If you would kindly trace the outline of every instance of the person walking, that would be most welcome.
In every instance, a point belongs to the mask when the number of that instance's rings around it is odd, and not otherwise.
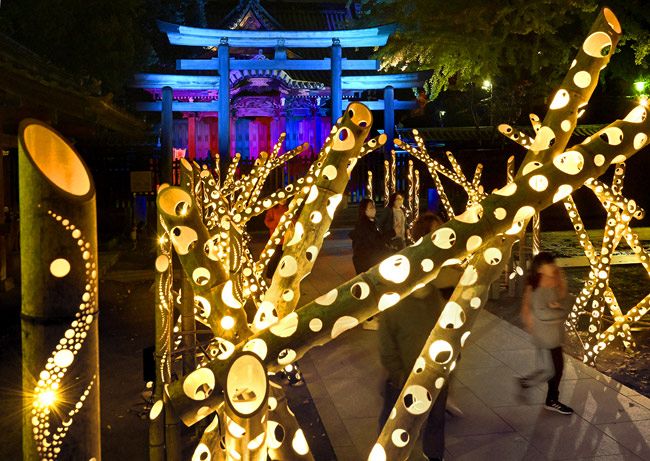
[[[390,195],[387,207],[387,211],[381,224],[381,232],[389,243],[389,246],[395,251],[399,251],[406,247],[406,213],[403,206],[404,202],[404,198],[401,194],[396,192]]]
[[[555,262],[554,256],[547,252],[541,252],[533,258],[524,295],[522,301],[521,315],[524,326],[532,335],[534,343],[537,349],[537,368],[532,374],[519,378],[520,394],[524,398],[527,389],[545,381],[547,382],[547,393],[544,408],[566,415],[573,414],[573,409],[559,401],[559,384],[562,377],[564,365],[562,346],[564,338],[564,324],[573,303],[568,294],[566,281],[562,272]]]
[[[445,305],[445,301],[434,279],[434,281],[415,291],[379,316],[379,349],[381,362],[388,374],[384,392],[384,403],[380,416],[380,429],[384,425],[430,333],[434,327]],[[445,411],[448,394],[448,385],[445,383],[432,407],[421,432],[422,448],[425,456],[430,460],[442,460],[444,453],[444,437]],[[420,216],[414,225],[413,232],[415,240],[433,231],[442,224],[442,220],[435,214],[428,212]],[[446,277],[452,284],[457,283]]]

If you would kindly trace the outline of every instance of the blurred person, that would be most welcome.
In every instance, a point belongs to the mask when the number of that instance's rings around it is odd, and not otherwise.
[[[564,363],[562,345],[564,338],[564,324],[574,301],[568,296],[566,280],[560,268],[556,265],[554,257],[551,253],[541,252],[533,258],[522,302],[521,314],[524,327],[532,335],[533,341],[537,349],[536,354],[537,369],[532,373],[519,379],[520,395],[525,398],[525,390],[545,381],[547,382],[547,393],[544,407],[548,410],[567,415],[573,414],[573,409],[559,401],[559,384],[563,373]]]
[[[389,242],[389,246],[395,251],[399,251],[406,247],[406,212],[403,206],[404,202],[404,198],[402,194],[396,192],[390,195],[388,203],[386,207],[387,211],[381,223],[381,231],[383,236]]]

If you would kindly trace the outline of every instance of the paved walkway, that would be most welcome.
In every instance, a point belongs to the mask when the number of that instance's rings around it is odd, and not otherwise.
[[[534,351],[527,333],[483,310],[463,351],[462,360],[454,373],[449,397],[465,412],[463,417],[448,417],[446,427],[446,460],[561,460],[650,460],[650,399],[566,355],[565,372],[560,389],[562,401],[574,408],[575,415],[565,416],[544,410],[545,384],[531,390],[528,404],[522,405],[515,396],[515,377],[529,372],[534,360]],[[377,333],[357,327],[328,344],[310,351],[300,362],[306,382],[328,434],[339,461],[358,461],[366,458],[378,434],[377,420],[381,405],[380,391],[384,378],[378,355]],[[304,301],[310,300],[354,276],[348,240],[328,240],[311,275],[304,282],[301,290]],[[424,459],[413,454],[410,459]]]

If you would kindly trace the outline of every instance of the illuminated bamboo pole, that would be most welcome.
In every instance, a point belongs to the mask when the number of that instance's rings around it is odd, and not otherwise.
[[[616,223],[612,225],[607,224],[604,231],[605,240],[612,244],[610,249],[608,244],[604,253],[598,255],[590,240],[575,204],[570,195],[563,200],[567,212],[578,237],[579,242],[585,252],[591,266],[589,276],[573,307],[568,320],[575,329],[580,311],[587,313],[587,304],[594,293],[600,272],[608,274],[611,254],[621,238],[629,233],[629,224],[633,215],[641,219],[644,211],[638,212],[635,201],[629,201],[620,195],[622,180],[625,170],[624,164],[619,164],[615,170],[613,182],[617,187],[610,190],[607,186],[599,181],[591,179],[584,183],[592,189],[608,212],[606,221]],[[623,316],[615,297],[606,279],[603,289],[597,293],[598,299],[596,303],[604,303],[608,305],[614,318],[622,318]],[[633,340],[629,328],[615,329],[623,339],[624,344],[632,344]],[[606,343],[599,342],[599,349],[591,349],[596,353],[604,348]],[[607,270],[598,269],[600,264],[607,265]],[[615,195],[612,190],[618,190],[619,194]],[[592,312],[597,308],[592,303]],[[594,354],[589,360],[596,359]],[[611,241],[608,235],[612,231]],[[593,336],[597,333],[592,332],[589,336]],[[610,208],[612,204],[617,208]],[[618,225],[624,222],[624,226]],[[588,342],[587,347],[591,347]]]
[[[512,250],[506,264],[504,272],[504,279],[508,292],[508,296],[514,297],[515,295],[516,284],[511,281],[510,275],[514,269],[514,262]],[[507,160],[506,171],[506,185],[511,183],[514,181],[515,173],[515,156],[511,155]]]
[[[222,189],[228,189],[232,187],[235,181],[235,176],[241,156],[241,153],[236,153],[228,167],[225,178],[222,183]]]
[[[388,160],[384,160],[384,191],[383,189],[384,195],[384,206],[387,206],[391,194],[390,181],[390,165]]]
[[[609,8],[603,8],[598,15],[564,79],[553,98],[548,111],[536,134],[535,140],[526,154],[518,175],[526,174],[539,163],[545,163],[549,160],[554,158],[565,149],[576,125],[578,117],[582,114],[598,82],[598,77],[602,69],[606,67],[614,52],[621,35],[621,28],[617,18]],[[535,123],[532,117],[531,122]]]
[[[100,440],[100,410],[99,391],[97,257],[95,187],[90,173],[80,156],[60,134],[44,123],[29,119],[20,124],[18,137],[21,270],[22,285],[21,296],[23,411],[23,460],[80,459],[101,459]]]
[[[414,204],[414,183],[415,179],[414,174],[414,166],[413,162],[410,158],[408,161],[407,174],[407,184],[408,204],[408,208],[413,214]]]
[[[271,372],[275,371],[298,359],[310,348],[327,342],[371,316],[392,306],[422,283],[427,283],[434,279],[442,265],[457,262],[492,238],[495,234],[518,235],[526,221],[535,213],[565,198],[573,188],[583,184],[587,179],[602,175],[612,161],[627,158],[645,145],[650,128],[650,120],[645,108],[638,106],[623,120],[616,121],[597,133],[587,142],[574,146],[570,150],[493,193],[478,205],[469,209],[418,242],[296,311],[268,329],[259,332],[234,349],[256,350]],[[211,392],[209,397],[198,402],[183,391],[183,382],[176,382],[169,387],[170,396],[179,415],[186,424],[192,424],[208,415],[204,407],[215,408],[220,402],[219,393]],[[213,360],[200,371],[215,379],[224,375],[228,360]],[[600,136],[613,128],[620,129],[624,135],[620,144],[613,145]],[[536,177],[542,175],[548,180],[541,189]],[[593,161],[602,156],[603,161]]]
[[[267,442],[269,450],[269,459],[276,461],[313,461],[314,458],[307,441],[304,432],[300,427],[294,414],[289,407],[285,393],[281,386],[270,380],[269,414],[267,430]],[[282,437],[278,437],[280,433]]]
[[[497,279],[508,259],[511,246],[517,237],[512,235],[505,237],[494,237],[472,257],[449,301],[445,306],[433,329],[428,337],[400,394],[369,456],[368,460],[406,460],[419,437],[420,429],[439,394],[442,387],[449,382],[450,373],[454,370],[458,356],[471,332],[474,323],[487,298],[491,283]]]
[[[391,193],[393,193],[397,192],[396,164],[397,163],[396,158],[396,151],[393,149],[391,149],[391,153],[390,157],[391,161],[390,166],[390,187]]]
[[[533,128],[536,133],[541,129],[542,125],[540,118],[536,114],[532,113],[529,114],[529,119]]]
[[[438,175],[437,172],[429,170],[430,172],[442,203],[448,219],[452,219],[455,217],[455,213],[448,198]]]
[[[482,174],[483,169],[483,165],[479,163],[476,168],[475,171],[474,176],[472,180],[472,189],[475,190],[479,191],[482,187],[480,183],[480,181]]]
[[[536,116],[531,118],[537,136],[530,146],[517,176],[528,174],[547,162],[560,158],[575,128],[576,124],[597,84],[600,71],[605,68],[613,54],[621,33],[620,24],[611,10],[603,8],[594,22],[587,37],[580,48],[577,55],[559,89],[554,96],[545,119],[540,125]],[[618,142],[614,138],[615,132],[602,132],[608,143]],[[526,239],[522,238],[520,242],[520,262],[523,262],[523,245]],[[509,137],[508,127],[502,124],[500,131]],[[525,229],[530,218],[526,218],[523,227]]]
[[[644,299],[628,310],[626,314],[621,317],[616,317],[614,322],[606,331],[602,332],[599,339],[600,341],[599,345],[601,350],[609,344],[614,339],[616,334],[620,335],[627,325],[629,330],[629,324],[637,321],[647,314],[650,303],[650,295],[647,295]],[[638,235],[628,228],[624,234],[624,237],[630,247],[637,256],[650,277],[650,257],[645,249],[641,245],[639,241]]]
[[[192,286],[185,273],[181,272],[181,290],[180,303],[178,303],[178,309],[180,313],[181,325],[180,324],[182,351],[182,371],[184,375],[189,374],[196,366],[195,352],[196,342],[196,328],[194,300],[194,296]],[[181,159],[180,163],[181,183],[181,187],[192,196],[193,201],[201,218],[201,222],[204,222],[204,206],[209,203],[204,196],[208,189],[204,188],[204,182],[201,176],[202,171],[198,164]],[[208,170],[203,170],[208,174]]]
[[[267,291],[255,317],[253,328],[259,331],[292,312],[297,305],[300,298],[300,281],[310,273],[323,241],[324,235],[328,230],[337,208],[341,201],[352,170],[372,124],[372,114],[363,104],[351,103],[346,110],[340,122],[333,127],[324,148],[328,155],[323,160],[320,172],[311,186],[294,227],[293,237],[284,246],[284,252]]]
[[[570,318],[575,326],[577,315],[582,310],[590,314],[589,336],[585,347],[587,351],[584,356],[585,361],[593,364],[599,352],[606,347],[605,337],[609,337],[611,333],[600,333],[603,310],[607,304],[616,323],[625,319],[608,282],[612,254],[622,237],[629,233],[629,225],[633,216],[642,218],[644,210],[638,210],[635,201],[625,199],[622,195],[622,187],[626,164],[622,163],[615,168],[611,189],[599,181],[593,179],[587,180],[586,185],[592,189],[607,211],[606,225],[604,230],[603,245],[600,255],[596,255],[595,251],[588,237],[584,231],[584,226],[572,201],[565,205],[590,262],[591,268],[588,279],[581,293],[576,300]],[[626,347],[631,347],[634,342],[628,325],[624,324],[615,330],[623,338],[623,342]],[[591,310],[587,312],[587,305],[591,306]]]
[[[414,207],[413,214],[414,212],[413,222],[417,221],[419,216],[420,202],[420,174],[419,170],[415,171],[414,195]]]
[[[229,342],[234,342],[250,334],[240,300],[235,298],[232,288],[232,281],[228,280],[226,269],[212,250],[210,244],[211,240],[207,230],[198,214],[191,195],[182,188],[171,186],[159,190],[157,202],[159,213],[181,263],[185,275],[191,284],[196,299],[207,307],[207,320],[214,335]]]
[[[615,319],[615,321],[608,329],[601,333],[599,340],[602,342],[600,350],[604,349],[609,343],[614,340],[617,333],[620,337],[620,331],[631,324],[638,321],[646,315],[650,309],[650,294],[648,294],[636,305],[631,308],[619,319]]]
[[[226,461],[225,444],[225,430],[221,421],[225,421],[224,408],[225,404],[221,404],[215,412],[212,422],[204,430],[200,441],[193,452],[192,461],[203,461],[207,460],[214,461]]]
[[[534,138],[529,137],[529,136],[517,129],[507,124],[500,124],[498,127],[498,131],[505,136],[528,150],[534,141]]]
[[[172,290],[173,279],[172,264],[172,246],[168,233],[164,230],[160,217],[157,221],[157,233],[158,237],[157,256],[155,263],[155,310],[154,314],[155,324],[155,346],[154,350],[155,370],[155,381],[153,391],[153,405],[149,415],[150,420],[149,435],[149,460],[154,461],[166,461],[165,440],[165,412],[163,411],[166,400],[163,387],[171,382],[171,342],[173,297]]]
[[[588,301],[592,298],[591,308],[587,311],[589,314],[590,323],[588,327],[588,335],[583,357],[583,361],[591,365],[595,365],[595,360],[598,352],[597,335],[600,332],[605,305],[603,295],[607,290],[607,286],[610,270],[610,266],[609,259],[622,237],[625,227],[622,223],[617,223],[614,218],[616,206],[612,204],[607,211],[607,223],[605,227],[605,234],[601,251],[597,261],[597,265],[591,268],[589,276],[591,282],[588,289],[583,289],[576,300],[576,306],[581,305],[586,306]],[[615,224],[609,224],[613,220]]]
[[[258,356],[250,352],[242,352],[236,354],[227,372],[226,380],[223,385],[225,405],[225,440],[226,460],[231,461],[247,460],[254,461],[267,461],[266,426],[266,421],[268,410],[267,404],[269,392],[269,385],[265,366]]]
[[[211,173],[216,184],[215,185],[216,189],[220,189],[221,185],[221,175],[220,164],[221,158],[220,160],[220,155],[217,153],[214,158],[214,168],[212,172]]]
[[[407,208],[408,206],[409,213],[407,217],[408,220],[406,224],[406,234],[407,242],[411,241],[411,230],[412,226],[415,221],[414,216],[414,169],[413,161],[409,158],[407,165],[407,185],[408,203]]]
[[[194,296],[191,285],[186,277],[182,276],[181,301],[179,308],[181,317],[182,351],[182,366],[183,376],[191,373],[196,367],[196,326],[194,300]]]
[[[463,172],[455,157],[451,152],[447,151],[446,155],[449,161],[452,166],[453,172],[451,179],[462,187],[468,195],[468,199],[467,206],[469,207],[483,199],[485,195],[479,183],[482,170],[482,165],[477,166],[475,177],[476,181],[469,181]]]
[[[366,187],[367,193],[367,197],[372,200],[373,198],[373,186],[372,182],[373,178],[373,172],[369,170],[367,173],[367,183]]]
[[[540,216],[539,212],[534,214],[532,221],[532,254],[533,256],[537,255],[540,251],[541,245],[541,237]]]

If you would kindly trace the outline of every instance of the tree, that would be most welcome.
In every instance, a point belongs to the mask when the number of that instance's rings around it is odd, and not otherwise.
[[[94,91],[121,94],[125,83],[136,70],[142,66],[147,50],[147,10],[144,0],[56,0],[45,2],[36,0],[2,3],[0,19],[0,29],[26,47],[67,71],[84,83],[91,83]]]
[[[560,80],[566,64],[570,63],[590,24],[599,2],[594,0],[561,0],[529,1],[519,0],[488,2],[476,0],[457,0],[452,2],[436,0],[367,0],[364,5],[361,24],[366,25],[395,22],[399,28],[387,45],[376,53],[386,70],[401,71],[430,68],[434,71],[427,89],[431,97],[436,97],[442,91],[449,89],[466,90],[472,85],[480,87],[484,80],[490,80],[495,93],[519,95],[518,106],[530,108],[538,106]],[[620,78],[635,79],[631,75],[647,69],[646,57],[650,52],[650,18],[642,1],[607,2],[626,27],[622,49],[623,60],[617,57],[618,64],[607,70],[603,78],[608,79]],[[521,111],[513,107],[515,114]]]

